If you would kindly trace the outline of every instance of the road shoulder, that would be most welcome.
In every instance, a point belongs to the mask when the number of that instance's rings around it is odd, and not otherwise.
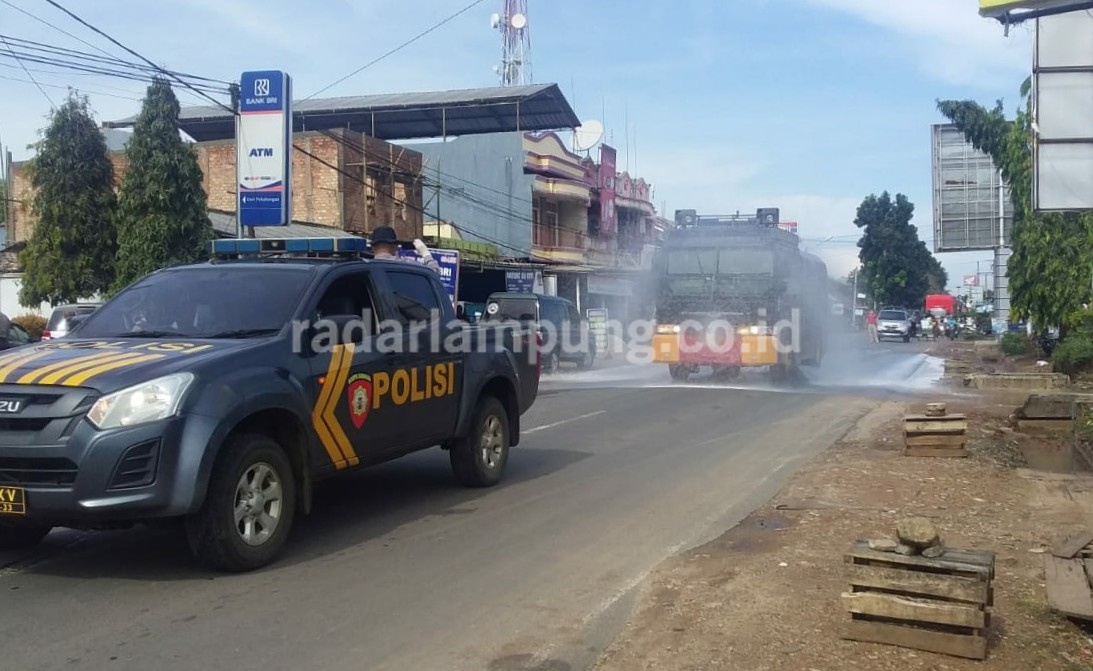
[[[634,671],[640,669],[778,668],[786,670],[899,668],[905,671],[936,669],[1080,669],[1093,662],[1093,648],[1080,630],[1048,611],[1043,586],[1043,555],[1059,535],[1081,526],[1093,512],[1093,481],[1053,477],[1013,467],[1021,462],[1000,426],[1008,412],[1004,405],[969,407],[969,459],[938,459],[902,457],[901,418],[912,407],[886,402],[863,417],[843,440],[801,468],[775,498],[719,538],[667,561],[651,575],[636,613],[596,666],[597,671]],[[981,663],[891,647],[840,640],[845,615],[838,598],[843,590],[843,552],[858,538],[892,536],[897,520],[912,516],[933,518],[949,546],[992,549],[997,553],[994,626],[988,659]]]

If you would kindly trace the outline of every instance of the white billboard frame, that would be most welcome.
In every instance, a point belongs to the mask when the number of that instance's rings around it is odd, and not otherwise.
[[[944,123],[931,126],[931,165],[933,185],[933,213],[934,253],[995,250],[999,245],[1009,245],[1012,225],[1012,209],[1010,205],[1010,192],[1003,182],[1000,172],[990,157],[974,147],[954,124]],[[954,243],[950,242],[954,237],[959,240]]]
[[[1033,76],[1033,209],[1038,212],[1068,212],[1093,210],[1093,38],[1093,10],[1082,10],[1036,19]]]

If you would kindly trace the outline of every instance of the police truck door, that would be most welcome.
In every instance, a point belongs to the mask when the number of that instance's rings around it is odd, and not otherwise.
[[[326,470],[332,467],[340,470],[374,461],[399,429],[398,420],[392,413],[376,412],[374,381],[390,374],[388,357],[376,347],[377,316],[374,307],[375,292],[370,271],[353,271],[334,278],[322,293],[314,311],[314,340],[310,345],[312,355],[312,384],[315,401],[312,417],[313,426],[327,457],[315,465]],[[336,329],[339,338],[330,338]]]

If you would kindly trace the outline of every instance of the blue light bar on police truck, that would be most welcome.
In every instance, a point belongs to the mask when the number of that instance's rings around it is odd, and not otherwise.
[[[283,238],[255,239],[251,238],[214,240],[210,244],[211,255],[215,257],[234,257],[251,255],[284,254],[319,255],[359,255],[370,251],[370,244],[365,238],[355,237],[342,237],[340,238]]]

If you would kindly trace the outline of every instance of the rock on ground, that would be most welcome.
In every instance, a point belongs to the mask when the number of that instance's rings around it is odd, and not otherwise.
[[[923,517],[914,517],[899,522],[897,526],[897,534],[901,543],[920,549],[924,549],[938,544],[940,539],[937,529],[932,521]]]

